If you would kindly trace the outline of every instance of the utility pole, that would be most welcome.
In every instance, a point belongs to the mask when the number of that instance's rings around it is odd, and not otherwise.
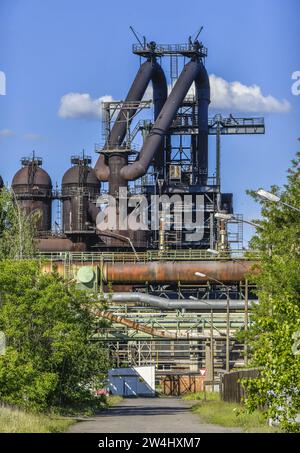
[[[229,372],[230,370],[230,311],[229,302],[230,304],[229,297],[229,288],[227,288],[227,295],[226,314],[226,371]]]
[[[248,315],[248,280],[246,277],[245,282],[245,302],[244,327],[246,336],[247,336],[248,328],[248,320],[249,322]],[[247,367],[248,364],[248,350],[247,337],[245,338],[244,347],[244,362]]]
[[[216,132],[216,183],[220,190],[221,184],[221,139],[220,134],[221,136],[220,127],[220,122],[218,119],[217,123]]]

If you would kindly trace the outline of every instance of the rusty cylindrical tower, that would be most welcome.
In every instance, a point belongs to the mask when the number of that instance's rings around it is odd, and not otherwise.
[[[38,157],[35,157],[34,152],[32,157],[21,158],[22,167],[15,175],[12,181],[12,189],[19,204],[22,210],[28,215],[35,212],[39,212],[39,217],[36,226],[38,232],[46,232],[51,230],[51,219],[52,197],[52,184],[51,179],[47,172],[41,167],[42,163],[42,159]]]
[[[79,234],[90,233],[95,222],[96,208],[95,204],[97,196],[100,192],[100,185],[94,171],[91,167],[91,157],[84,156],[72,156],[71,161],[72,167],[67,170],[62,179],[62,200],[63,206],[62,210],[63,228],[64,233],[68,235],[75,235]]]

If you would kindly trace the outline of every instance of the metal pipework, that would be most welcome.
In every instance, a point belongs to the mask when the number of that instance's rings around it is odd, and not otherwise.
[[[97,217],[99,213],[99,207],[90,201],[89,200],[88,207],[88,212],[89,216],[94,224],[96,224]]]
[[[104,298],[110,302],[119,303],[129,303],[140,304],[165,310],[188,309],[204,311],[217,310],[226,310],[227,305],[227,301],[222,299],[210,300],[201,300],[195,301],[187,299],[167,299],[145,293],[134,292],[136,293],[128,292],[117,292],[110,294],[104,294]],[[230,310],[245,310],[245,305],[244,301],[230,300],[229,306]],[[247,302],[249,307],[258,302],[254,300],[251,300]]]
[[[86,244],[81,242],[76,243],[66,238],[46,238],[40,239],[35,240],[36,248],[41,252],[67,252],[86,251]]]
[[[167,84],[164,72],[160,65],[152,58],[141,65],[138,72],[126,97],[125,102],[136,101],[140,101],[142,98],[150,81],[152,81],[153,89],[154,115],[155,120],[158,115],[167,98]],[[128,125],[126,118],[129,118],[129,123],[138,109],[134,108],[126,109],[121,109],[112,129],[109,136],[108,143],[105,144],[105,148],[113,149],[121,146],[126,134],[126,129]],[[105,157],[102,153],[99,157],[95,166],[95,171],[97,176],[100,181],[108,181],[110,171],[108,166],[105,161]]]
[[[99,158],[98,159],[94,168],[95,173],[99,181],[104,181],[102,182],[108,181],[110,172],[109,167],[106,163],[104,154],[100,154]]]
[[[208,166],[208,109],[210,102],[210,86],[209,77],[204,65],[202,69],[199,73],[198,77],[195,79],[196,93],[198,105],[198,125],[197,146],[197,150],[196,163],[198,171],[198,179],[200,184],[205,185],[207,184]]]
[[[108,177],[109,185],[109,194],[118,200],[119,194],[119,187],[127,187],[127,181],[119,175],[122,168],[126,165],[128,161],[128,157],[127,153],[121,152],[112,153],[109,157],[108,163],[109,167],[109,179]]]
[[[254,265],[254,261],[239,261],[207,261],[163,262],[159,261],[144,263],[104,263],[103,270],[103,282],[126,284],[149,283],[167,283],[178,282],[188,284],[199,284],[207,281],[207,277],[201,277],[193,275],[197,272],[201,272],[223,282],[238,281],[243,281]]]
[[[145,325],[119,315],[113,313],[108,311],[94,311],[94,315],[102,318],[107,319],[112,322],[123,325],[131,329],[142,332],[154,337],[158,337],[165,338],[169,340],[189,339],[190,340],[206,340],[208,337],[199,333],[174,331],[176,332],[159,329]],[[213,338],[221,338],[217,336]]]
[[[166,101],[160,113],[144,143],[139,156],[139,160],[130,165],[125,166],[121,171],[121,176],[127,180],[133,180],[137,179],[145,174],[153,158],[163,144],[163,140],[169,129],[176,114],[178,109],[182,103],[193,81],[197,80],[198,94],[201,100],[201,113],[205,110],[204,105],[210,103],[204,98],[209,96],[209,90],[207,94],[207,75],[205,67],[200,60],[196,59],[186,64],[169,96]]]

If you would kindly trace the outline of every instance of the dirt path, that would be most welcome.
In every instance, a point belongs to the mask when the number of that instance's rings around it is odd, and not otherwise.
[[[240,430],[235,428],[227,428],[202,422],[199,416],[191,412],[190,408],[195,403],[184,401],[178,398],[135,398],[133,399],[125,399],[120,403],[112,408],[104,411],[86,421],[77,423],[70,428],[69,432],[78,433],[182,433],[197,433],[240,432]]]

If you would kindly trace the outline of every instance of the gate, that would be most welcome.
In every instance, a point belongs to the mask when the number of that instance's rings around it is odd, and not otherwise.
[[[181,374],[175,373],[164,375],[161,381],[161,390],[164,395],[171,396],[178,396],[183,395],[189,393],[194,393],[198,392],[203,391],[204,387],[203,383],[205,378],[197,373]]]

